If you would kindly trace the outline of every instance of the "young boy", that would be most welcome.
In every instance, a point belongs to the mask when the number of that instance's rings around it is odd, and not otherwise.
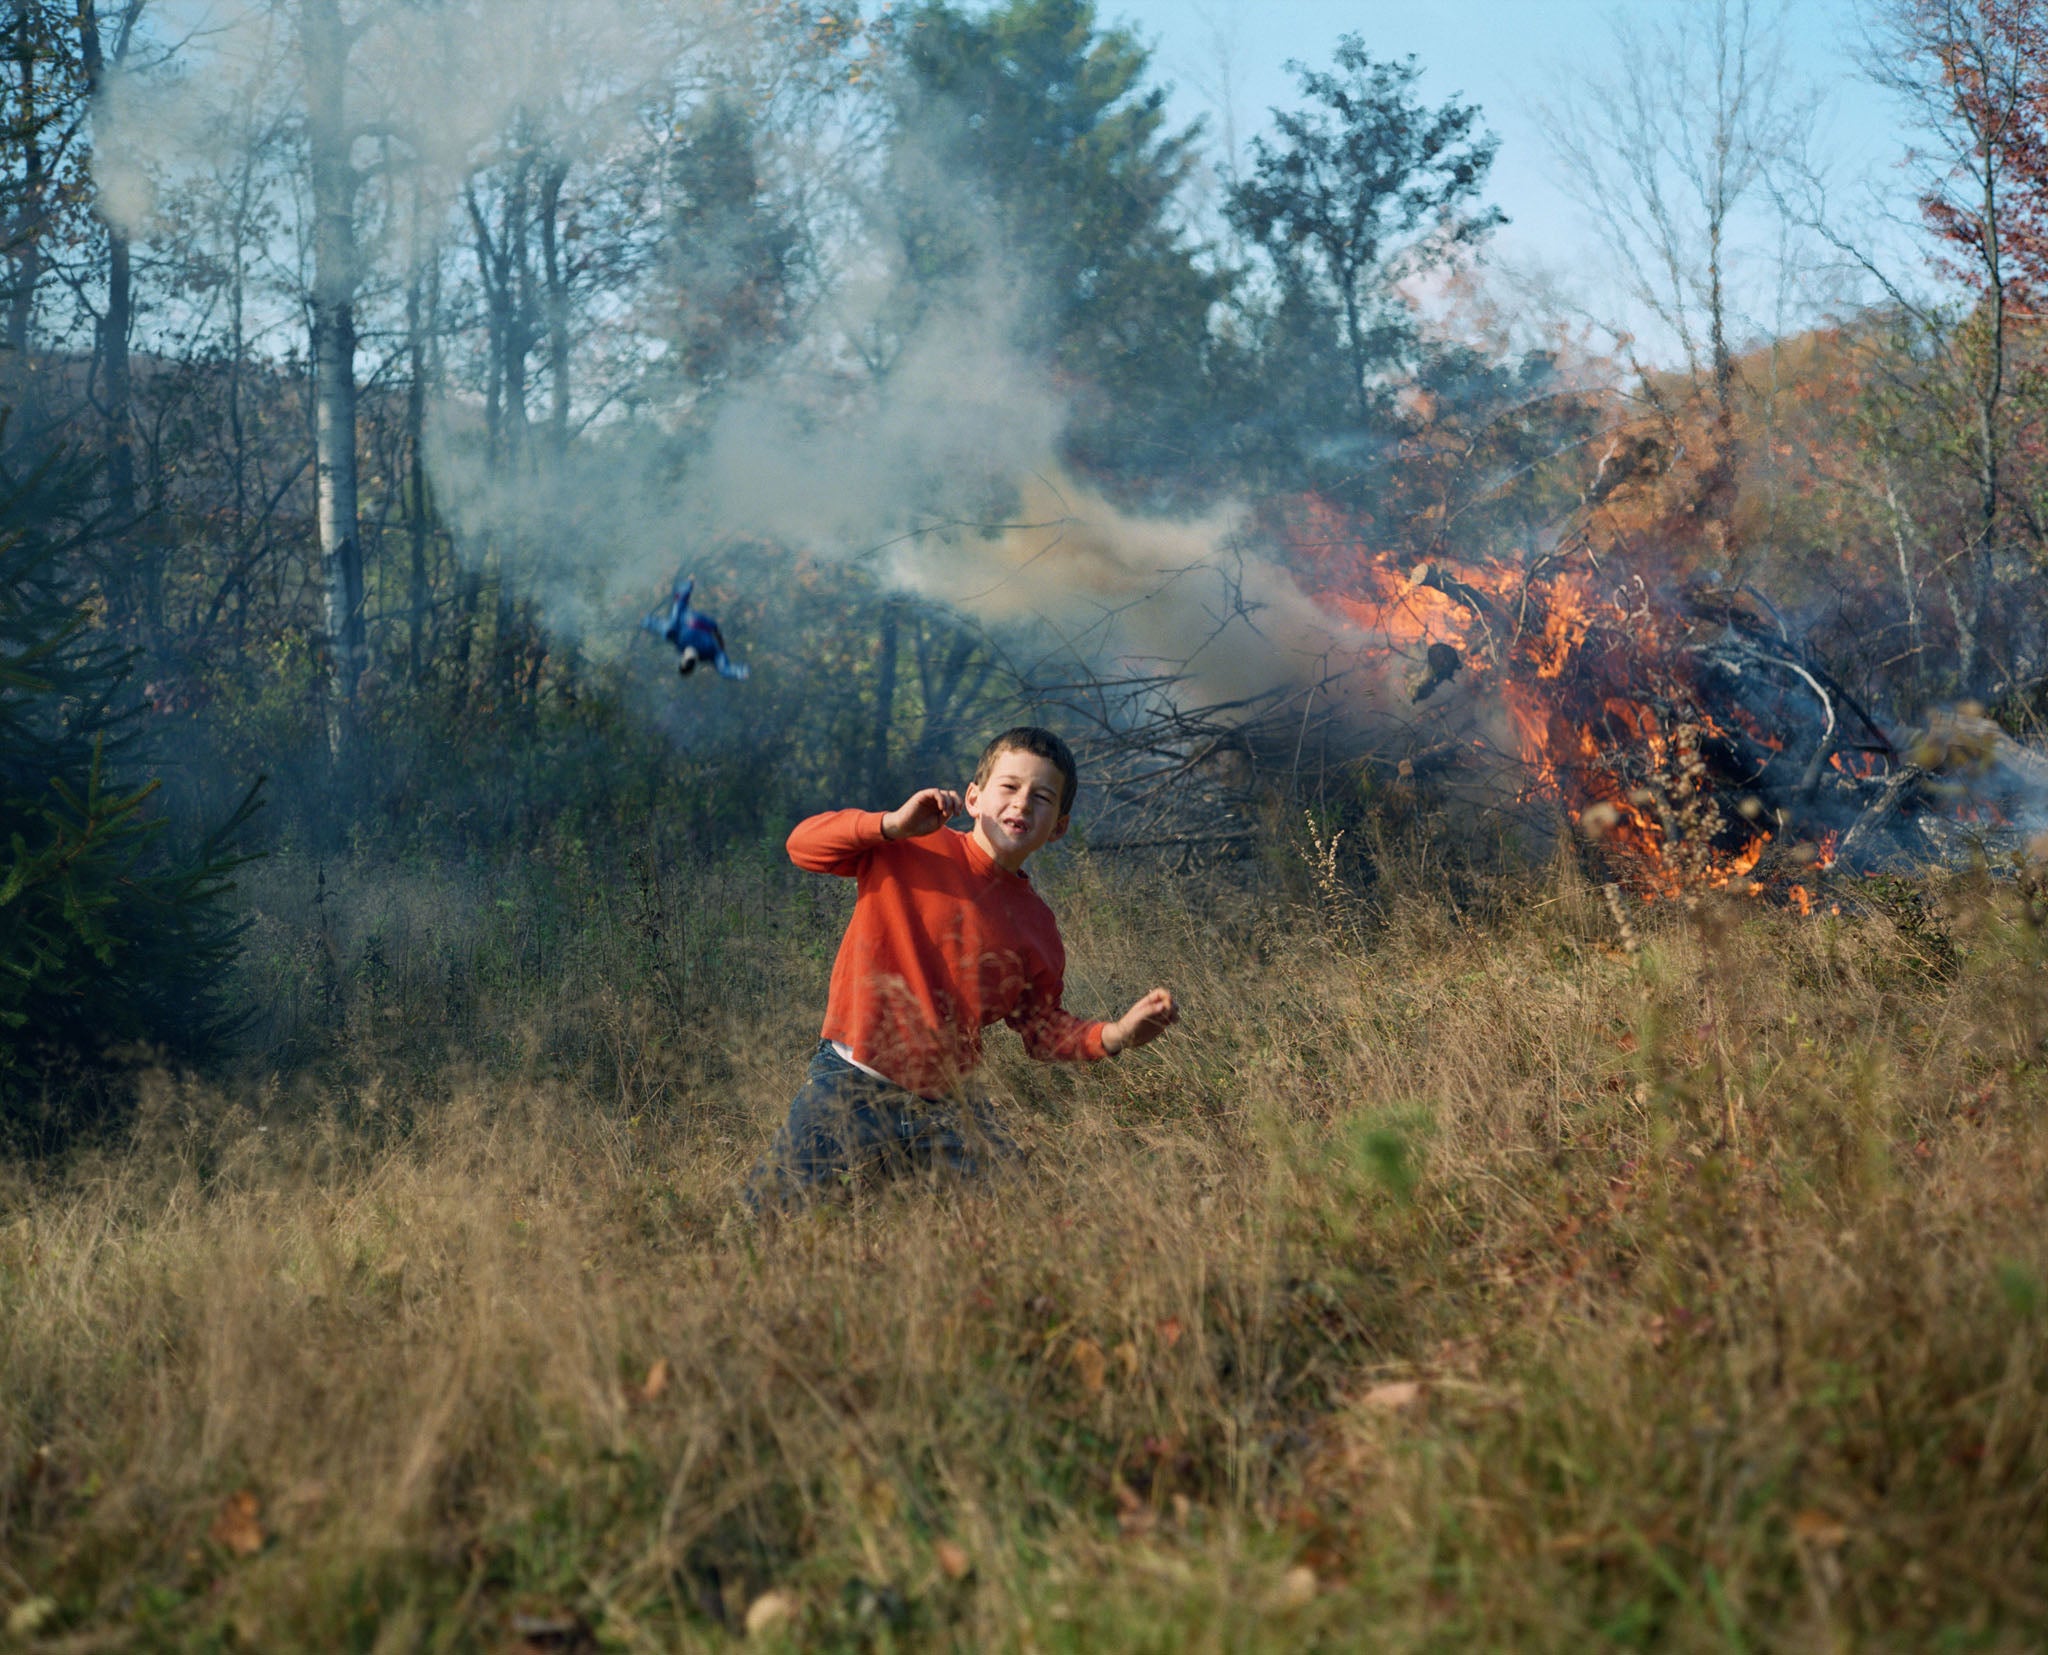
[[[801,868],[858,879],[855,909],[834,965],[821,1041],[787,1120],[750,1180],[749,1200],[756,1208],[798,1201],[871,1172],[890,1173],[940,1166],[969,1175],[1011,1147],[981,1102],[959,1096],[960,1084],[981,1059],[981,1029],[1000,1019],[1018,1031],[1033,1058],[1095,1061],[1155,1040],[1178,1016],[1171,992],[1156,987],[1113,1022],[1083,1021],[1062,1008],[1064,954],[1055,918],[1021,871],[1029,856],[1066,833],[1078,778],[1073,756],[1058,736],[1044,729],[1019,726],[988,743],[964,796],[943,788],[923,788],[893,812],[834,811],[801,822],[788,839],[789,857]],[[964,806],[972,830],[961,833],[945,826]]]

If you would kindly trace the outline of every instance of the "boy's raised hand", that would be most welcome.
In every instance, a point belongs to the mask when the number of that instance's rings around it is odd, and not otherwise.
[[[954,790],[939,788],[926,788],[915,793],[897,810],[885,813],[882,823],[883,837],[892,840],[923,836],[936,831],[964,808],[962,796]]]
[[[1178,1008],[1170,991],[1162,987],[1153,989],[1133,1004],[1123,1017],[1104,1028],[1103,1040],[1106,1053],[1113,1056],[1124,1050],[1145,1045],[1155,1039],[1178,1019]]]

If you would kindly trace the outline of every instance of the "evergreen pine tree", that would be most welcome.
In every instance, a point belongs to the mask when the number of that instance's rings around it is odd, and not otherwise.
[[[123,1054],[145,1049],[187,1061],[207,1056],[238,1023],[224,984],[243,928],[227,907],[238,834],[257,806],[254,787],[230,818],[195,846],[176,848],[152,802],[157,783],[140,778],[140,724],[127,690],[132,658],[94,625],[90,601],[68,571],[80,542],[67,532],[85,487],[79,472],[51,462],[23,475],[0,471],[0,1146],[50,1148],[112,1117],[119,1089],[109,1083]]]
[[[1019,300],[1017,344],[1055,373],[1073,403],[1067,454],[1100,475],[1138,481],[1189,458],[1208,438],[1194,430],[1207,408],[1211,310],[1230,292],[1231,277],[1209,266],[1186,230],[1179,194],[1192,166],[1199,129],[1171,130],[1165,89],[1145,84],[1150,54],[1127,29],[1099,27],[1095,0],[1010,0],[985,10],[928,0],[896,15],[902,70],[893,83],[897,125],[889,182],[908,275],[933,291],[986,275]]]

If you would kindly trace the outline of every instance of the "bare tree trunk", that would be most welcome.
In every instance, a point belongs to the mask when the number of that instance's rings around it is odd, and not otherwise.
[[[1735,364],[1727,339],[1727,305],[1723,263],[1727,202],[1716,199],[1710,208],[1708,234],[1708,302],[1709,343],[1714,409],[1714,450],[1703,482],[1701,503],[1706,521],[1717,528],[1720,555],[1732,560],[1735,554],[1734,515],[1737,501],[1740,457],[1734,419]]]
[[[1917,586],[1906,530],[1906,518],[1896,492],[1889,455],[1884,455],[1884,495],[1890,518],[1906,611],[1909,647],[1914,657],[1916,675],[1920,672],[1921,625]]]
[[[106,303],[96,338],[98,381],[102,387],[108,511],[116,535],[131,538],[137,529],[137,490],[133,425],[131,339],[134,315],[132,253],[129,237],[114,219],[101,215],[108,242]],[[163,566],[160,543],[153,534],[144,533],[134,539],[130,567],[123,582],[132,616],[142,619],[146,648],[159,648],[163,621]],[[100,26],[98,0],[79,0],[78,20],[81,60],[89,95],[96,99],[103,93],[108,62]],[[113,61],[117,65],[124,61],[145,0],[127,0],[117,19]]]
[[[529,249],[532,158],[530,150],[523,149],[514,172],[515,187],[508,195],[505,208],[504,243],[509,281],[504,295],[507,323],[502,336],[505,359],[506,412],[509,438],[508,461],[513,469],[526,468],[530,462],[529,364],[534,342],[534,310]]]
[[[21,437],[32,435],[40,425],[39,399],[36,393],[33,328],[36,293],[41,280],[47,162],[41,141],[42,113],[37,75],[35,20],[30,0],[10,0],[10,18],[18,80],[15,134],[21,145],[21,184],[17,211],[10,229],[8,253],[13,264],[11,288],[8,295],[6,343],[15,358],[20,376],[15,411]]]
[[[513,162],[495,235],[473,188],[466,193],[480,277],[485,292],[489,359],[487,374],[487,466],[494,475],[508,476],[521,472],[529,455],[527,394],[528,362],[534,344],[532,278],[529,260],[529,225],[533,160],[531,150],[521,146]],[[510,524],[493,523],[488,541],[496,563],[493,647],[489,666],[499,709],[509,712],[519,703],[519,623],[514,589],[518,555],[516,534]]]
[[[2006,365],[2006,287],[2001,255],[1997,167],[1987,163],[1983,169],[1982,223],[1983,266],[1985,278],[1986,360],[1977,385],[1977,458],[1979,506],[1977,531],[1966,553],[1962,584],[1970,613],[1966,629],[1958,616],[1963,651],[1958,674],[1965,693],[1984,697],[1990,692],[1990,669],[1983,634],[1997,544],[2001,469],[2000,417]]]
[[[438,291],[430,292],[432,251],[426,245],[422,195],[416,187],[413,204],[412,263],[406,297],[408,381],[404,438],[407,468],[407,516],[409,551],[408,631],[408,666],[410,682],[416,687],[424,682],[428,659],[428,630],[431,611],[431,585],[428,554],[432,528],[432,506],[424,449],[429,373],[429,339],[438,307]]]
[[[1358,295],[1358,281],[1356,272],[1346,269],[1338,272],[1338,283],[1344,319],[1346,347],[1350,371],[1349,376],[1356,414],[1362,425],[1369,419],[1370,407],[1366,384],[1368,353],[1364,334],[1363,317]]]
[[[494,233],[473,185],[465,194],[485,303],[488,345],[487,428],[487,464],[496,473],[516,470],[527,453],[527,364],[533,348],[531,273],[527,266],[529,200],[532,158],[525,150],[516,157],[505,189],[498,230]]]
[[[317,524],[325,575],[326,629],[333,674],[329,700],[329,743],[338,760],[350,745],[356,688],[367,665],[363,565],[359,525],[356,439],[355,330],[353,308],[357,279],[354,208],[358,177],[352,165],[344,95],[346,67],[354,36],[341,19],[338,0],[302,0],[302,44],[307,80],[308,139],[315,228],[311,334],[316,405]]]
[[[409,337],[409,369],[405,437],[407,460],[407,508],[409,547],[408,668],[410,681],[416,686],[423,681],[425,666],[425,636],[429,604],[427,555],[430,521],[423,449],[426,401],[425,362],[420,274],[416,269],[407,293],[407,321]]]
[[[567,165],[551,160],[543,174],[540,223],[546,303],[546,323],[550,381],[550,448],[554,463],[559,466],[567,451],[570,417],[570,359],[568,277],[562,252],[559,219],[561,195],[567,176]]]

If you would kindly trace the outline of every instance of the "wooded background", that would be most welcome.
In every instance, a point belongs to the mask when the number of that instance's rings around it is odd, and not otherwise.
[[[798,811],[951,778],[990,729],[1092,677],[1138,670],[1113,641],[996,614],[976,592],[977,533],[1018,513],[1035,459],[1134,519],[1188,522],[1231,507],[1243,545],[1312,594],[1341,591],[1363,555],[1531,562],[1568,546],[1659,583],[1707,578],[1761,590],[1867,703],[1899,715],[1970,699],[2025,736],[2043,715],[2048,398],[2037,319],[2048,263],[2048,34],[2034,6],[1999,0],[1873,0],[1874,73],[1897,95],[1924,240],[1910,264],[1888,263],[1848,217],[1815,147],[1814,102],[1748,0],[1677,6],[1619,40],[1620,79],[1563,94],[1549,118],[1557,165],[1587,206],[1606,263],[1669,342],[1653,360],[1619,325],[1509,284],[1484,264],[1495,143],[1478,108],[1420,97],[1417,66],[1348,36],[1241,155],[1173,125],[1145,46],[1080,0],[880,8],[510,0],[8,0],[0,33],[5,579],[0,582],[0,888],[12,1064],[39,1072],[85,1033],[198,1047],[228,1024],[234,856],[280,844],[439,857],[569,836],[623,844],[652,815],[703,849],[775,833]],[[677,681],[637,622],[682,571],[755,673],[745,685]],[[808,535],[789,529],[787,466],[836,455],[813,489],[864,497]],[[960,397],[996,431],[978,476]],[[1756,314],[1758,293],[1858,294]]]

